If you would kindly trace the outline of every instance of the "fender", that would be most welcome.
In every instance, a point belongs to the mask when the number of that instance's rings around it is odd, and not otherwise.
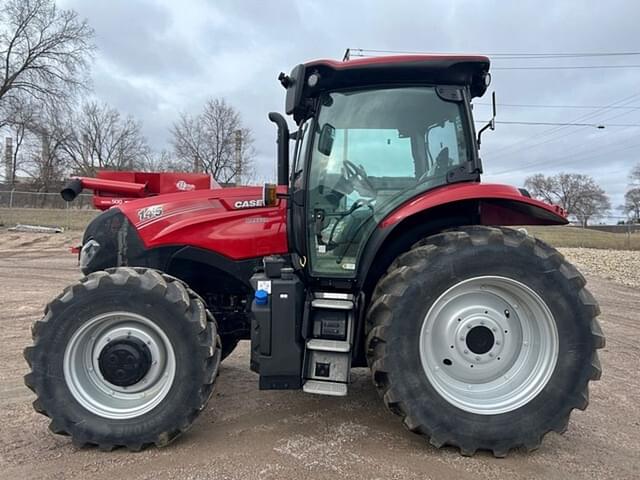
[[[411,216],[439,206],[460,201],[477,200],[479,204],[480,225],[563,225],[568,223],[567,216],[561,207],[548,204],[525,195],[522,191],[512,186],[497,184],[463,183],[454,185],[445,186],[423,193],[397,208],[385,217],[378,227],[385,229],[391,227]]]
[[[459,183],[460,184],[442,186],[420,194],[394,209],[381,220],[367,242],[361,256],[357,278],[358,285],[367,292],[371,291],[380,276],[398,254],[409,249],[418,240],[446,229],[464,225],[488,225],[503,226],[526,225],[563,225],[568,223],[564,210],[560,207],[551,205],[532,198],[515,187],[497,184]]]

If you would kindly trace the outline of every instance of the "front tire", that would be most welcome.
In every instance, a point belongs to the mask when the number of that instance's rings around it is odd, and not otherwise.
[[[57,434],[70,435],[76,446],[95,445],[106,451],[121,446],[135,451],[150,445],[164,446],[188,429],[211,395],[221,359],[221,347],[214,320],[206,310],[203,301],[182,283],[174,278],[151,269],[122,267],[92,273],[64,291],[46,307],[44,318],[34,323],[32,330],[34,345],[25,349],[25,357],[32,370],[25,377],[25,384],[38,395],[33,408],[51,418],[50,429]]]
[[[477,449],[490,450],[497,456],[505,456],[511,448],[524,447],[529,450],[538,448],[544,435],[550,431],[565,432],[572,409],[585,409],[588,403],[588,381],[600,379],[601,370],[596,350],[604,346],[604,338],[595,317],[599,314],[597,303],[585,287],[585,279],[556,250],[516,230],[482,227],[469,227],[427,238],[397,259],[377,285],[368,314],[368,359],[375,383],[388,408],[402,417],[408,429],[428,437],[434,446],[456,445],[464,455],[472,455]]]

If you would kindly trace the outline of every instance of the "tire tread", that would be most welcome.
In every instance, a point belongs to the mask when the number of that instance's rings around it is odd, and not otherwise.
[[[462,455],[470,456],[480,449],[490,450],[497,457],[505,457],[512,448],[523,447],[530,451],[539,448],[543,437],[550,430],[561,434],[566,430],[571,412],[575,408],[583,410],[588,404],[588,380],[581,392],[573,400],[570,407],[544,433],[524,432],[519,440],[511,444],[489,445],[468,444],[468,440],[461,441],[444,432],[430,431],[429,425],[421,424],[412,417],[408,405],[394,394],[392,383],[385,360],[385,349],[379,346],[386,344],[389,333],[388,326],[395,321],[394,315],[395,305],[402,301],[402,295],[410,283],[427,270],[431,261],[441,254],[471,245],[503,244],[509,247],[526,249],[541,259],[552,264],[578,292],[578,296],[582,305],[591,316],[590,325],[593,347],[590,380],[598,380],[602,372],[596,349],[602,348],[605,344],[604,336],[596,318],[600,311],[596,300],[585,287],[586,281],[574,266],[567,262],[561,254],[543,242],[513,229],[493,227],[471,226],[452,231],[446,231],[426,238],[414,244],[412,248],[395,259],[378,283],[372,296],[367,318],[366,356],[376,388],[389,410],[402,418],[403,423],[409,430],[426,436],[431,444],[438,448],[447,445],[457,447]]]
[[[109,284],[140,288],[149,292],[160,293],[169,301],[179,306],[184,312],[185,328],[189,328],[200,344],[197,355],[201,359],[204,370],[198,397],[192,399],[189,405],[185,405],[182,412],[177,412],[174,424],[179,426],[170,428],[158,434],[152,439],[142,442],[134,440],[117,443],[102,441],[98,438],[94,438],[79,425],[70,422],[62,418],[52,418],[48,428],[54,433],[71,436],[73,444],[77,447],[92,445],[109,452],[115,448],[123,447],[131,451],[137,451],[152,445],[165,446],[190,428],[193,421],[204,408],[212,394],[221,359],[221,348],[215,319],[207,310],[201,297],[176,278],[153,269],[141,268],[119,267],[91,273],[66,289],[46,306],[43,318],[35,321],[32,327],[33,345],[25,348],[24,357],[31,368],[38,350],[45,347],[51,317],[62,311],[77,295]],[[41,373],[32,370],[24,378],[25,385],[38,395],[33,405],[36,412],[50,417],[46,405],[50,400],[42,393]]]

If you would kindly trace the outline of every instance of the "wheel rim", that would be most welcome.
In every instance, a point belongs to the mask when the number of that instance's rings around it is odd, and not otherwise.
[[[548,383],[557,362],[559,346],[557,329],[552,313],[540,296],[527,286],[510,278],[495,276],[483,276],[465,280],[448,289],[432,305],[426,315],[420,332],[420,355],[423,368],[428,379],[436,391],[451,404],[465,411],[487,415],[499,414],[512,411],[530,402]]]
[[[85,323],[74,333],[65,350],[63,365],[65,381],[74,399],[90,412],[102,417],[112,419],[130,419],[147,413],[159,404],[165,397],[173,384],[176,368],[176,359],[170,340],[160,327],[144,316],[129,312],[110,312],[92,318]],[[144,359],[144,368],[140,370],[138,375],[131,376],[119,383],[112,371],[106,371],[104,353],[111,354],[118,345],[118,341],[132,349],[139,348]]]

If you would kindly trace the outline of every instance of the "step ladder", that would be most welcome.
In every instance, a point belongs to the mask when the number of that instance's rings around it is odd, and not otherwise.
[[[309,321],[312,332],[306,342],[303,374],[304,378],[303,391],[309,393],[336,396],[346,396],[349,381],[352,355],[355,303],[354,296],[350,294],[330,292],[315,292],[310,302],[309,315]]]

